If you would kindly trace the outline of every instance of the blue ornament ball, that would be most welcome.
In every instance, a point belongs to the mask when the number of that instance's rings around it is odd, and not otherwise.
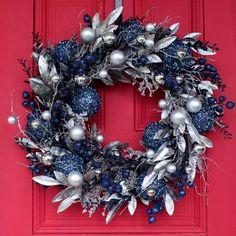
[[[155,150],[153,151],[157,151],[162,144],[167,141],[167,138],[161,139],[162,140],[156,139],[154,139],[155,134],[160,130],[164,128],[163,127],[159,122],[151,122],[144,130],[142,140],[142,144],[143,144],[145,148]]]
[[[150,216],[148,220],[150,224],[152,224],[156,222],[156,217],[152,216]]]
[[[82,173],[83,173],[84,167],[84,162],[82,158],[79,155],[68,153],[58,157],[57,157],[54,163],[54,167],[56,171],[62,172],[63,174],[67,175],[71,172],[74,171],[78,171]]]
[[[99,111],[101,104],[101,98],[97,91],[94,89],[90,87],[86,86],[82,86],[77,88],[76,88],[73,95],[72,94],[72,99],[70,104],[72,109],[74,112],[79,114],[83,113],[87,113],[87,117],[89,117],[93,115]]]
[[[214,125],[215,121],[215,114],[213,110],[208,106],[204,106],[199,112],[191,114],[192,120],[193,125],[194,125],[199,132],[204,132],[212,129]]]

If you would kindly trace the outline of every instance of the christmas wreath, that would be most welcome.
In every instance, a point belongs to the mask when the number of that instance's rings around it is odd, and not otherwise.
[[[75,35],[69,40],[62,41],[55,45],[43,47],[38,35],[34,33],[33,57],[37,66],[37,74],[32,77],[24,59],[18,60],[30,77],[28,81],[33,93],[23,92],[23,106],[31,109],[28,115],[25,130],[21,129],[18,117],[14,114],[8,117],[8,124],[18,123],[23,136],[16,138],[16,143],[26,148],[27,152],[26,158],[33,162],[28,167],[35,175],[32,180],[45,186],[60,185],[66,187],[54,197],[53,202],[60,202],[57,212],[63,212],[74,203],[80,203],[84,212],[88,212],[90,217],[101,204],[106,215],[106,223],[109,223],[117,211],[123,206],[133,215],[137,207],[137,199],[149,206],[147,210],[149,223],[155,223],[156,215],[165,209],[171,216],[174,211],[174,201],[185,197],[187,188],[194,187],[196,171],[204,175],[206,158],[204,156],[206,149],[213,147],[212,142],[202,134],[218,126],[226,138],[232,138],[221,118],[224,114],[224,108],[233,109],[234,103],[226,100],[222,94],[218,99],[213,96],[213,91],[219,89],[222,93],[225,87],[215,66],[209,64],[206,57],[215,54],[218,48],[198,40],[200,33],[191,33],[180,39],[175,35],[179,27],[178,22],[166,28],[163,24],[148,23],[143,25],[143,19],[131,18],[123,22],[120,19],[122,7],[113,10],[103,22],[97,12],[92,20],[87,14],[83,17],[88,26],[81,30],[79,43]],[[148,124],[144,130],[141,142],[146,151],[134,150],[126,144],[115,141],[103,146],[104,137],[94,124],[88,126],[88,119],[100,110],[101,98],[98,92],[91,86],[94,81],[100,81],[109,86],[113,85],[117,82],[136,84],[141,94],[151,96],[159,89],[164,90],[165,98],[158,101],[161,120]]]

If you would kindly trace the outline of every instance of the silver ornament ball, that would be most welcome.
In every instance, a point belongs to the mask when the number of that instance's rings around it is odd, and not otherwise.
[[[181,59],[183,59],[185,57],[186,53],[184,50],[181,49],[177,51],[177,56]]]
[[[86,79],[86,77],[82,76],[75,76],[75,81],[77,85],[81,85],[85,83]]]
[[[186,115],[184,111],[177,109],[173,111],[172,111],[170,115],[170,119],[173,124],[178,125],[182,124],[184,123],[186,119]]]
[[[188,174],[190,174],[192,172],[192,168],[190,166],[186,166],[185,168],[185,172]]]
[[[174,164],[171,164],[167,165],[167,169],[166,167],[167,172],[171,173],[175,173],[177,168],[176,167]]]
[[[145,36],[143,35],[139,35],[137,38],[137,42],[143,44],[145,43]]]
[[[67,180],[69,184],[70,185],[74,187],[80,186],[83,182],[83,176],[80,172],[76,171],[71,171],[73,172],[70,172],[67,178]]]
[[[198,98],[194,97],[192,98],[191,98],[187,101],[186,106],[187,110],[192,113],[196,113],[200,111],[202,107],[202,103]]]
[[[44,153],[43,156],[42,156],[40,161],[45,165],[48,166],[52,165],[52,163],[53,163],[55,159],[54,156],[53,156],[49,153]]]
[[[195,153],[200,154],[201,154],[205,153],[206,149],[207,148],[203,145],[199,144],[195,144],[193,149]]]
[[[102,143],[104,140],[104,136],[102,134],[98,134],[98,136],[97,134],[95,138],[97,142]]]
[[[155,196],[156,192],[156,190],[151,188],[147,190],[146,193],[149,197],[151,197]]]
[[[160,109],[166,109],[167,107],[167,101],[165,99],[161,99],[158,101],[158,105]]]
[[[83,42],[91,42],[95,39],[96,35],[95,31],[91,28],[90,27],[86,27],[82,29],[80,33],[80,37]]]
[[[84,129],[80,126],[76,126],[72,127],[69,131],[69,135],[71,139],[76,141],[79,140],[83,139],[85,134]]]
[[[125,61],[126,60],[125,55],[122,51],[118,50],[114,50],[110,55],[110,60],[111,64],[117,66],[122,65]]]
[[[50,120],[51,118],[51,112],[47,110],[45,111],[43,111],[42,114],[42,118],[45,120]]]
[[[31,123],[32,128],[37,129],[38,128],[40,124],[39,120],[33,120]]]
[[[155,43],[154,40],[150,39],[146,39],[145,42],[145,46],[148,48],[152,48],[153,47]]]
[[[57,83],[61,80],[59,76],[60,75],[54,74],[56,75],[53,75],[51,79],[52,79],[53,82]]]
[[[115,37],[114,33],[110,32],[108,32],[103,35],[103,39],[105,43],[105,44],[109,45],[113,45],[114,44],[116,40],[116,35]]]
[[[12,115],[10,116],[8,116],[7,120],[8,124],[11,124],[12,125],[17,123],[18,118],[16,116]]]
[[[177,76],[176,79],[177,83],[180,84],[183,82],[183,77],[181,76]]]
[[[99,77],[102,79],[104,79],[108,77],[108,73],[107,70],[103,69],[99,72]]]
[[[155,29],[155,24],[151,23],[147,23],[149,24],[146,24],[145,29],[147,32],[153,32]]]
[[[147,159],[148,158],[152,158],[153,157],[155,153],[154,150],[150,149],[149,148],[146,152]]]

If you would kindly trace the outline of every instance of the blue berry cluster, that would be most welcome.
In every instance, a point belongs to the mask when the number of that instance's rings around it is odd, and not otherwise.
[[[121,193],[122,191],[122,186],[118,183],[114,183],[114,182],[111,177],[110,178],[108,174],[102,174],[101,179],[101,186],[106,189],[107,192],[111,193],[115,192],[117,193]]]
[[[156,215],[164,210],[164,203],[163,199],[161,200],[160,201],[155,203],[153,207],[154,208],[148,208],[146,211],[146,212],[148,216],[148,221],[151,225],[152,224],[156,222]]]

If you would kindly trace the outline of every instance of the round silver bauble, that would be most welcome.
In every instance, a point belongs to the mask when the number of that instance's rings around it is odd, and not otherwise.
[[[110,55],[110,61],[112,65],[118,66],[123,64],[124,63],[126,59],[125,55],[122,51],[118,50],[114,50]]]
[[[145,36],[143,35],[139,35],[137,38],[137,42],[143,44],[145,43]]]
[[[70,172],[67,178],[67,182],[70,183],[68,184],[74,187],[76,187],[80,186],[83,182],[83,176],[80,172],[76,171],[71,171],[73,172]]]
[[[185,51],[180,49],[180,50],[177,51],[177,56],[181,59],[183,59],[185,57],[186,53]]]
[[[194,97],[192,98],[191,98],[187,101],[186,106],[187,110],[191,112],[192,113],[196,113],[200,111],[202,107],[202,103],[198,98]]]
[[[75,81],[77,85],[83,85],[85,83],[86,79],[86,77],[82,76],[75,76]]]
[[[46,110],[41,113],[43,114],[41,114],[43,119],[46,120],[50,120],[51,118],[51,112],[47,110]]]
[[[151,197],[155,196],[156,192],[156,190],[151,188],[146,191],[147,196]]]
[[[18,118],[16,116],[12,115],[10,116],[8,116],[7,120],[8,124],[11,124],[12,125],[17,123]]]
[[[161,99],[158,101],[158,105],[160,109],[166,109],[167,107],[167,101],[165,99]]]
[[[45,153],[41,156],[40,161],[41,162],[45,165],[48,166],[52,165],[52,163],[53,163],[55,159],[54,156],[49,153]]]
[[[155,24],[151,23],[147,23],[149,24],[146,24],[145,29],[147,32],[153,32],[155,29]]]
[[[146,152],[147,159],[148,158],[152,158],[153,157],[155,153],[154,150],[150,149],[149,148]]]
[[[110,32],[108,32],[103,35],[103,39],[106,45],[113,45],[114,44],[116,40],[116,35],[115,37],[114,33]]]
[[[51,78],[54,83],[58,83],[61,79],[60,79],[59,75],[56,74],[51,77]]]
[[[148,48],[152,48],[153,47],[155,43],[154,40],[150,39],[146,39],[145,42],[145,46]]]
[[[91,28],[90,27],[86,27],[82,29],[80,33],[80,37],[83,42],[91,42],[95,39],[96,35],[95,31]]]
[[[185,168],[185,172],[188,174],[190,174],[192,172],[192,168],[190,166],[186,166]]]
[[[33,120],[31,123],[32,128],[37,129],[38,128],[40,124],[39,120]]]
[[[98,136],[97,134],[95,138],[97,142],[102,143],[104,140],[104,136],[102,134],[98,134]]]
[[[193,150],[196,154],[201,154],[205,153],[206,149],[207,148],[203,145],[199,144],[195,144]]]
[[[99,77],[102,79],[104,79],[108,77],[108,73],[107,70],[103,69],[99,72]]]
[[[122,156],[121,155],[120,151],[116,150],[115,149],[112,153],[114,156],[118,157]]]
[[[76,141],[79,140],[83,139],[85,134],[85,133],[84,129],[80,126],[76,126],[72,127],[69,131],[69,135],[71,139]]]
[[[176,79],[177,83],[180,84],[183,82],[183,77],[181,76],[177,76]]]
[[[171,164],[167,165],[167,169],[166,167],[167,172],[171,173],[175,173],[177,168],[176,167],[174,164]]]
[[[186,119],[186,115],[184,111],[177,109],[173,111],[172,111],[170,115],[170,119],[173,124],[178,125],[182,124],[184,123]]]

